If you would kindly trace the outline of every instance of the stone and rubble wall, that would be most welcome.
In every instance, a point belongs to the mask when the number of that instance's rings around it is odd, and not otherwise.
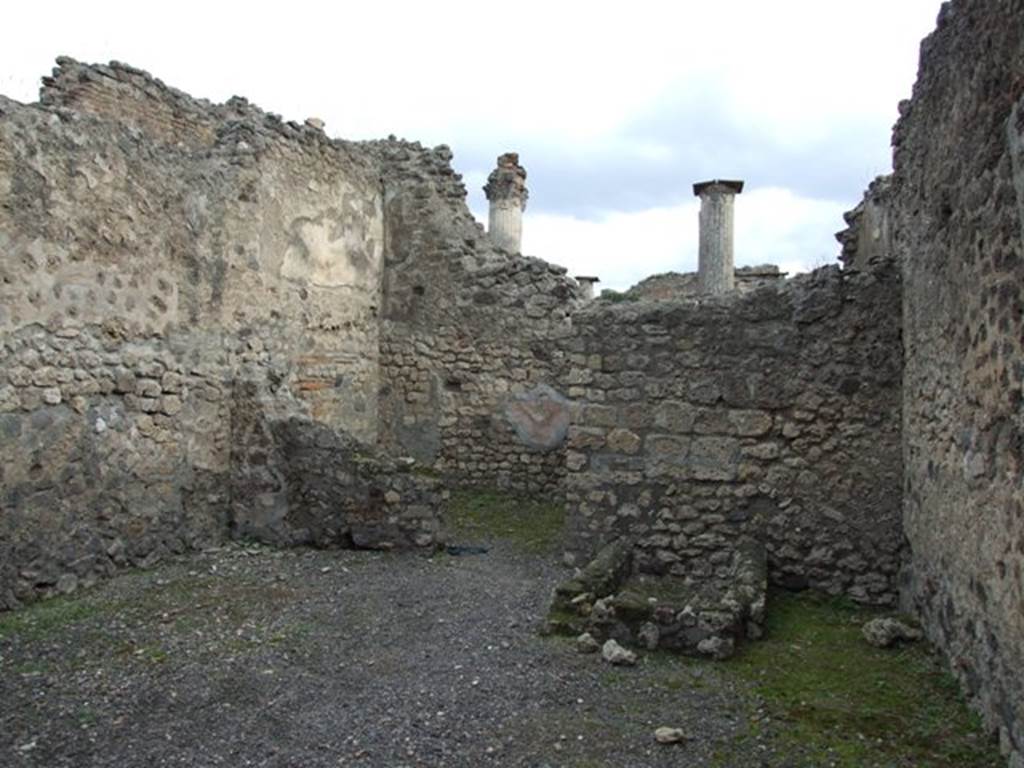
[[[891,261],[851,275],[829,267],[790,281],[785,287],[705,301],[593,303],[574,317],[577,335],[571,342],[567,392],[574,399],[567,457],[571,563],[582,566],[606,543],[622,536],[634,542],[634,564],[639,573],[662,574],[696,584],[731,578],[732,557],[745,540],[765,543],[770,580],[789,587],[809,587],[871,603],[894,604],[903,543],[900,521],[900,390],[899,277]]]
[[[239,385],[235,394],[232,416],[231,534],[237,538],[254,539],[281,546],[304,545],[372,548],[425,547],[439,542],[441,535],[438,511],[447,495],[439,480],[414,472],[411,464],[387,456],[343,432],[281,409],[279,400],[268,396],[252,381]]]
[[[1002,745],[1015,767],[1024,765],[1024,476],[1024,173],[1024,3],[1019,0],[960,0],[944,5],[936,31],[922,43],[919,78],[894,133],[893,238],[904,276],[905,371],[904,378],[904,521],[911,557],[905,593],[906,605],[921,617],[928,636],[947,653],[952,667],[992,728],[1000,730]]]
[[[891,183],[891,176],[879,176],[868,187],[861,202],[853,209],[844,214],[844,219],[848,227],[835,235],[841,246],[840,260],[846,268],[867,269],[872,260],[882,258],[891,258],[893,254],[891,211],[890,207]]]
[[[428,150],[417,144],[390,141],[375,144],[383,165],[386,235],[382,340],[381,443],[391,453],[410,456],[456,484],[498,487],[523,493],[560,493],[564,470],[564,439],[568,424],[568,403],[558,389],[565,361],[560,341],[571,334],[570,313],[582,302],[578,286],[558,267],[541,260],[498,251],[468,211],[462,180],[452,171],[447,146]]]
[[[139,71],[122,65],[87,66],[62,58],[52,78],[46,78],[39,105],[0,100],[0,335],[0,607],[95,578],[121,565],[148,563],[163,553],[215,542],[262,512],[230,500],[238,463],[232,447],[237,391],[249,382],[275,404],[274,419],[296,416],[372,444],[378,432],[379,320],[384,243],[383,202],[379,168],[372,154],[326,137],[318,128],[284,123],[236,98],[218,107],[187,97]]]
[[[624,293],[625,299],[638,300],[669,301],[685,298],[698,298],[701,293],[697,272],[687,273],[669,272],[648,277],[633,286]],[[734,290],[740,293],[749,293],[768,286],[777,286],[784,282],[786,275],[774,265],[736,267],[734,274]]]
[[[87,67],[63,58],[62,64],[46,82],[38,105],[5,109],[3,155],[8,191],[1,234],[5,251],[0,328],[120,323],[131,337],[161,340],[176,335],[214,334],[204,349],[232,345],[217,340],[230,335],[246,341],[230,360],[264,378],[270,374],[305,404],[316,419],[341,426],[363,440],[377,438],[378,322],[383,244],[382,198],[376,166],[370,159],[312,128],[285,124],[238,99],[216,108],[181,94],[138,70],[120,65]]]

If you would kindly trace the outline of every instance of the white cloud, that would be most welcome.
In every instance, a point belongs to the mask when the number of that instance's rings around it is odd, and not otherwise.
[[[270,4],[189,0],[141,4],[124,0],[52,0],[46,4],[19,2],[5,9],[5,39],[0,51],[0,92],[28,102],[59,52],[87,61],[118,59],[149,70],[169,84],[219,102],[236,93],[288,119],[324,118],[329,133],[355,139],[395,135],[453,146],[457,168],[466,174],[471,206],[485,205],[479,187],[490,168],[478,167],[505,150],[530,147],[531,199],[525,229],[525,249],[569,266],[573,273],[598,273],[609,287],[624,287],[650,272],[694,268],[696,251],[696,205],[685,193],[694,177],[652,179],[650,166],[691,174],[689,157],[703,158],[717,176],[745,172],[750,188],[737,205],[738,263],[774,261],[794,269],[811,266],[837,253],[831,236],[870,178],[881,172],[897,102],[910,94],[920,39],[932,29],[940,0],[780,0],[722,0],[712,3],[639,0],[617,5],[568,0],[521,0],[513,5],[464,0]],[[836,136],[848,142],[847,167],[835,189],[801,187],[805,193],[847,198],[842,202],[816,200],[779,189],[758,189],[756,157],[796,157],[807,167],[793,167],[794,180],[834,166]],[[551,202],[560,184],[559,210],[572,210],[575,217],[545,211],[545,186]],[[584,213],[601,205],[644,206],[646,210]],[[577,191],[590,193],[587,205],[573,205]],[[721,133],[743,126],[727,147]],[[788,185],[778,174],[760,183]],[[658,130],[634,132],[638,122]]]
[[[855,7],[839,0],[736,0],[708,3],[635,0],[627,6],[523,0],[512,6],[463,0],[344,4],[209,3],[186,0],[170,3],[56,0],[47,4],[15,3],[5,11],[6,38],[0,57],[4,88],[14,86],[17,98],[32,98],[36,78],[47,72],[57,52],[92,60],[120,59],[148,69],[172,84],[219,101],[237,92],[294,120],[318,113],[344,135],[356,138],[399,132],[434,142],[476,135],[522,139],[540,135],[552,144],[596,142],[614,135],[633,114],[655,105],[671,91],[699,86],[712,91],[738,114],[795,141],[824,129],[838,118],[879,112],[894,116],[897,99],[908,94],[919,40],[932,27],[940,0],[860,0]]]
[[[523,251],[567,267],[570,275],[595,275],[601,278],[600,287],[624,290],[649,275],[670,271],[695,271],[697,267],[699,201],[695,198],[685,204],[630,213],[609,212],[595,219],[527,212],[524,217]],[[802,198],[782,188],[751,189],[736,199],[735,224],[736,266],[772,263],[791,274],[834,262],[840,248],[831,236],[842,227],[841,213],[849,206],[837,202]]]
[[[523,251],[568,267],[570,275],[592,275],[601,278],[600,288],[625,289],[646,275],[668,271],[689,271],[696,267],[697,204],[689,204],[630,213],[611,212],[595,220],[585,220],[569,216],[526,213],[524,220]]]

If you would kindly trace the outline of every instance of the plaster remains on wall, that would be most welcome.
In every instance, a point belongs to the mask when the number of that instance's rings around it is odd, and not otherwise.
[[[237,537],[289,545],[435,548],[441,542],[448,487],[492,487],[566,502],[566,562],[580,569],[555,594],[556,622],[652,648],[665,647],[721,658],[761,632],[770,583],[911,609],[943,651],[1015,766],[1024,765],[1024,618],[1021,469],[1024,248],[1024,5],[1018,0],[957,0],[944,6],[936,33],[923,44],[919,82],[893,134],[895,174],[875,181],[839,236],[845,264],[788,280],[771,269],[735,270],[723,249],[715,296],[688,275],[657,276],[623,295],[592,301],[563,268],[518,253],[526,174],[514,153],[502,154],[488,188],[497,224],[489,234],[471,217],[450,149],[396,140],[356,143],[329,138],[318,122],[287,123],[237,97],[220,106],[196,100],[125,64],[87,66],[62,57],[35,105],[0,101],[0,610],[87,585],[118,570]]]
[[[378,277],[381,267],[383,227],[380,208],[371,203],[368,211],[361,211],[357,214],[336,209],[322,211],[316,218],[298,217],[289,226],[292,241],[286,249],[281,267],[281,277],[328,288],[345,287],[353,288],[372,295],[379,290]]]

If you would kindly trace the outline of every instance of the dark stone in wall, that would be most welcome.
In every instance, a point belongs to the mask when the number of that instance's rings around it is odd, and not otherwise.
[[[1013,168],[1013,173],[1022,232],[1024,229],[1024,94],[1022,94],[1009,118],[1007,125],[1008,138]]]
[[[952,667],[991,728],[1000,730],[1003,747],[1014,752],[1013,766],[1024,765],[1024,591],[1024,530],[1021,445],[1024,428],[1021,418],[1024,348],[1024,229],[1021,213],[1020,101],[1024,95],[1024,3],[1019,0],[960,0],[944,5],[936,32],[922,44],[919,80],[894,132],[893,216],[895,249],[904,273],[905,372],[904,383],[905,528],[911,555],[904,595],[906,607],[920,614],[929,637],[947,653]]]
[[[572,562],[583,564],[605,543],[620,536],[636,541],[636,569],[691,583],[730,578],[727,565],[736,541],[745,537],[767,544],[769,578],[777,584],[806,586],[872,603],[894,604],[902,554],[901,510],[899,272],[892,261],[881,261],[861,273],[825,268],[775,287],[717,300],[610,304],[598,301],[573,317],[576,331],[564,386],[574,401],[566,455]]]
[[[233,536],[254,539],[277,545],[354,546],[366,548],[430,547],[440,543],[441,482],[436,479],[412,473],[409,465],[392,460],[341,432],[304,418],[268,416],[264,396],[253,383],[245,382],[237,387],[233,411],[232,512],[230,525]]]

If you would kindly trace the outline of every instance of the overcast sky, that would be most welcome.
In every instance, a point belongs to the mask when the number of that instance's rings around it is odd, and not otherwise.
[[[673,2],[421,2],[243,3],[51,2],[16,2],[4,8],[4,42],[0,49],[0,92],[21,101],[35,101],[39,77],[48,73],[58,53],[91,62],[115,59],[132,64],[193,95],[221,102],[236,93],[287,119],[323,118],[331,135],[356,139],[396,135],[431,146],[446,142],[469,188],[469,206],[485,222],[486,202],[480,189],[498,153],[515,149],[529,173],[530,201],[524,224],[524,251],[567,266],[572,274],[598,274],[604,287],[624,288],[653,273],[696,269],[698,207],[691,183],[710,178],[741,178],[748,184],[735,209],[737,264],[776,263],[791,272],[833,262],[839,249],[832,236],[871,179],[891,167],[889,140],[899,100],[909,96],[916,72],[919,41],[933,29],[940,0],[677,0]]]

